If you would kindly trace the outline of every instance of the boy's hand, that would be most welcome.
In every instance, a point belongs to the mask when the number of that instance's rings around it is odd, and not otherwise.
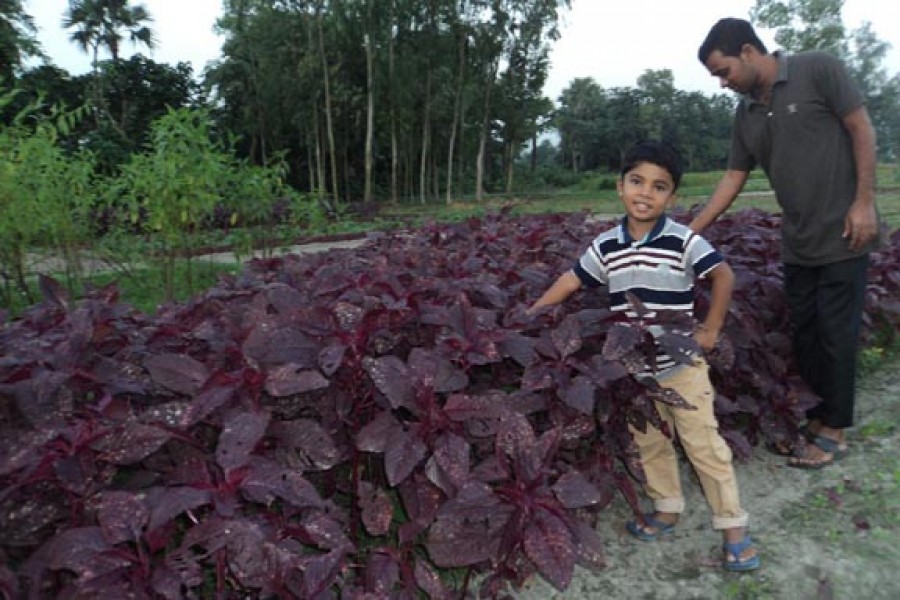
[[[717,342],[719,335],[719,331],[716,329],[712,329],[704,325],[700,325],[695,329],[694,338],[704,351],[709,351],[713,350]]]

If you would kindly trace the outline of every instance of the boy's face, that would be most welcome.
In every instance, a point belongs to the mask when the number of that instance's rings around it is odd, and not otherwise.
[[[675,202],[676,198],[674,182],[671,175],[666,169],[649,162],[641,162],[619,179],[617,186],[619,195],[629,219],[632,223],[655,223]]]

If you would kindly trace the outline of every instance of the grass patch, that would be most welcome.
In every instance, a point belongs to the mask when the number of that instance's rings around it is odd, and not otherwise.
[[[480,216],[507,206],[513,214],[530,214],[588,212],[593,214],[618,215],[622,209],[616,190],[617,173],[585,173],[579,183],[561,190],[517,192],[511,195],[500,193],[485,195],[480,203],[472,197],[459,198],[449,205],[445,202],[407,203],[382,206],[380,216],[387,223],[404,223],[408,226],[416,226],[426,221],[452,222],[475,216]],[[879,190],[877,196],[880,213],[891,231],[900,228],[900,169],[894,165],[880,165],[878,169]],[[780,209],[766,177],[761,170],[752,171],[743,190],[729,211],[754,208],[777,213]],[[705,204],[725,171],[712,171],[700,173],[685,173],[679,191],[679,206],[686,208]]]
[[[135,272],[134,276],[121,278],[113,274],[98,274],[87,278],[95,285],[105,285],[115,281],[118,285],[122,301],[131,305],[142,312],[152,315],[164,301],[164,292],[161,274],[155,269],[150,268]],[[220,263],[199,260],[193,263],[189,280],[186,267],[183,263],[176,264],[174,279],[174,301],[182,302],[215,285],[222,274],[234,274],[240,272],[242,265],[235,263]]]
[[[786,520],[799,526],[810,538],[830,542],[849,537],[872,537],[876,539],[891,537],[900,526],[900,472],[894,459],[886,460],[881,456],[875,465],[870,466],[859,479],[846,477],[837,482],[821,484],[807,493],[801,501],[787,508],[784,514]],[[862,450],[857,446],[856,450],[866,452],[865,447],[878,442],[871,439],[862,443]],[[867,462],[872,460],[871,454],[867,452]]]
[[[894,423],[884,420],[877,420],[866,424],[865,424],[859,428],[858,433],[859,437],[865,440],[878,437],[885,437],[891,434],[895,431],[896,427]]]
[[[153,314],[164,301],[165,296],[161,274],[158,269],[150,267],[136,270],[129,277],[114,273],[100,273],[84,277],[84,284],[99,288],[116,282],[122,301],[147,314]],[[243,266],[236,263],[218,263],[200,260],[193,262],[190,277],[185,264],[181,263],[176,264],[174,279],[175,302],[185,301],[216,284],[222,274],[237,274]],[[11,315],[17,315],[27,308],[28,304],[23,297],[9,307]],[[74,300],[84,297],[85,286],[68,291]],[[33,295],[37,298],[41,297],[37,280],[29,283]],[[51,273],[50,278],[59,275]],[[63,281],[61,275],[58,281]]]
[[[895,362],[900,356],[900,339],[893,330],[890,330],[886,324],[884,329],[876,330],[873,338],[865,342],[867,347],[861,349],[857,357],[858,373],[864,377],[870,375],[881,369],[887,364]]]
[[[461,198],[449,204],[445,202],[378,204],[376,213],[369,218],[359,215],[346,215],[339,219],[321,224],[320,229],[303,231],[304,236],[311,237],[419,227],[428,222],[458,222],[471,217],[480,217],[507,207],[513,215],[584,212],[596,215],[617,216],[623,211],[615,189],[616,173],[588,173],[576,184],[565,189],[547,192],[527,192],[514,195],[490,194],[479,203],[472,198]],[[254,230],[235,228],[226,233],[217,231],[201,232],[192,246],[207,251],[231,249],[244,257],[264,238],[275,247],[287,246],[297,241],[298,233],[295,229],[278,226],[264,234]],[[153,312],[163,300],[162,278],[156,269],[149,267],[128,278],[107,274],[90,276],[85,279],[96,286],[118,280],[123,300],[145,312]],[[174,297],[180,302],[214,284],[221,273],[239,271],[239,265],[210,263],[199,260],[193,265],[193,280],[189,282],[184,264],[176,266]],[[877,198],[881,215],[891,231],[900,228],[900,170],[894,165],[879,165],[878,180],[881,184]],[[706,203],[723,171],[685,173],[679,193],[679,206],[686,209]],[[744,190],[730,210],[754,208],[776,213],[780,210],[763,173],[757,170],[751,173]],[[861,372],[868,372],[884,362],[885,357],[898,355],[898,348],[883,349],[876,343],[876,349],[861,356]],[[154,240],[129,239],[139,256],[154,252]],[[12,315],[18,315],[27,305],[25,297],[13,299],[12,306],[6,306]],[[38,298],[36,281],[32,289]]]
[[[809,492],[798,502],[788,507],[783,515],[787,523],[793,524],[810,538],[832,542],[844,539],[850,548],[858,546],[861,552],[872,551],[871,545],[879,546],[881,541],[892,539],[900,528],[900,465],[896,456],[897,432],[895,413],[888,397],[894,393],[894,387],[881,383],[881,376],[895,371],[890,361],[882,360],[881,370],[867,379],[869,391],[875,395],[880,406],[869,406],[869,417],[850,431],[851,454],[841,463],[841,467],[830,467],[812,474]]]
[[[764,600],[773,599],[777,597],[774,591],[772,583],[761,576],[755,575],[747,576],[745,575],[726,582],[722,590],[724,598],[731,600]]]

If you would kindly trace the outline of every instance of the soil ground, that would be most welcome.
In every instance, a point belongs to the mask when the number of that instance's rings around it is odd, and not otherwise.
[[[857,425],[847,433],[852,452],[843,461],[814,472],[787,467],[784,460],[758,446],[749,462],[736,464],[743,504],[751,515],[750,530],[763,562],[759,571],[742,574],[726,573],[721,567],[721,535],[711,529],[710,514],[697,481],[686,460],[681,465],[688,508],[674,534],[656,542],[640,542],[629,535],[623,526],[632,515],[624,500],[617,500],[605,513],[598,528],[607,552],[607,569],[596,574],[578,568],[569,589],[561,593],[539,577],[513,596],[520,600],[583,599],[716,599],[855,600],[900,599],[900,463],[897,456],[900,445],[900,361],[895,361],[861,378],[857,400]]]

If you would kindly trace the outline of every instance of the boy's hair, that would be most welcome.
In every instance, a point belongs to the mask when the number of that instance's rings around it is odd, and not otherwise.
[[[679,186],[683,172],[683,165],[681,157],[675,147],[666,142],[655,140],[645,140],[634,145],[626,151],[620,173],[623,177],[641,163],[650,163],[666,170],[672,178],[675,191]]]
[[[746,20],[735,18],[722,18],[710,30],[706,38],[698,50],[698,57],[701,63],[705,64],[711,53],[718,50],[726,57],[734,57],[739,56],[742,48],[746,43],[753,46],[763,54],[768,54],[767,49],[756,33],[751,24]]]

